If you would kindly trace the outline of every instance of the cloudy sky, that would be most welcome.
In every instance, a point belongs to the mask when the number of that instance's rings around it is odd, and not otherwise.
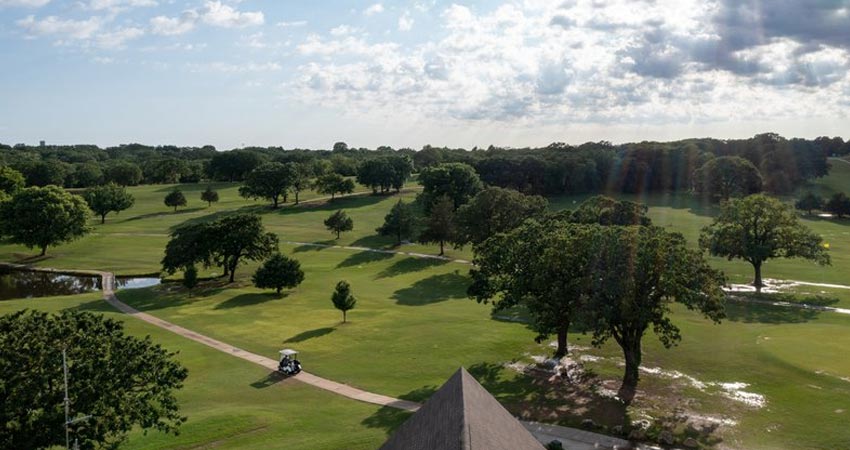
[[[251,0],[0,0],[0,142],[94,143],[104,145],[131,142],[188,145],[214,144],[220,148],[248,145],[324,148],[341,139],[353,146],[527,146],[561,142],[659,140],[704,136],[732,138],[773,130],[787,136],[850,135],[850,0],[536,0],[456,2],[433,0],[415,2]]]

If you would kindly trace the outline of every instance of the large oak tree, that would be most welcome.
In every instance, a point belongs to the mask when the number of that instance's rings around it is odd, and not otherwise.
[[[733,199],[723,204],[720,213],[711,224],[703,229],[700,238],[700,246],[714,256],[725,257],[730,260],[737,259],[747,261],[753,266],[755,274],[753,284],[759,292],[763,286],[762,275],[762,267],[765,261],[776,258],[801,258],[811,260],[821,264],[829,264],[830,259],[821,236],[814,233],[800,222],[793,209],[774,198],[761,194],[757,194],[740,199]]]
[[[39,248],[44,256],[48,247],[75,240],[83,236],[90,231],[87,222],[91,212],[83,197],[71,194],[56,186],[46,187],[31,187],[19,191],[7,201],[0,203],[0,230],[11,242],[24,245],[29,248]]]

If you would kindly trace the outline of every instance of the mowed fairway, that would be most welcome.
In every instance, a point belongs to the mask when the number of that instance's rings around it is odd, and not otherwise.
[[[152,289],[121,291],[119,297],[136,308],[251,351],[273,357],[281,347],[301,350],[305,371],[379,393],[422,401],[462,364],[517,415],[575,426],[586,416],[610,427],[627,414],[631,419],[672,414],[672,406],[685,404],[688,413],[732,420],[737,424],[722,426],[716,434],[724,446],[735,448],[850,448],[850,357],[850,316],[787,308],[729,302],[729,318],[718,326],[682,308],[674,308],[674,322],[682,328],[683,343],[666,351],[650,333],[645,338],[644,366],[661,370],[642,374],[641,388],[665,401],[648,399],[623,412],[601,398],[580,406],[567,403],[552,385],[543,385],[504,366],[511,361],[527,362],[551,352],[546,343],[535,344],[535,333],[520,323],[492,317],[489,307],[466,299],[468,264],[363,251],[281,244],[281,251],[298,259],[307,276],[303,284],[281,297],[250,287],[249,277],[257,265],[240,266],[236,285],[211,280],[190,293],[174,282]],[[134,436],[130,444],[140,448],[218,443],[215,433],[226,433],[225,417],[246,421],[221,445],[263,446],[266,432],[245,432],[266,420],[269,439],[286,438],[286,448],[374,448],[403,416],[287,382],[263,389],[235,390],[229,385],[252,384],[268,375],[264,370],[131,320],[128,330],[150,334],[171,348],[180,348],[192,374],[181,397],[189,419],[179,439],[160,435]],[[108,269],[123,274],[157,273],[168,233],[181,224],[246,210],[260,213],[267,228],[277,233],[282,241],[392,248],[393,238],[376,236],[375,229],[398,198],[413,201],[415,191],[388,197],[365,195],[273,209],[238,197],[235,185],[217,185],[222,201],[208,209],[197,197],[207,185],[183,186],[191,205],[182,212],[173,213],[161,203],[170,186],[133,187],[137,206],[94,227],[96,233],[77,242],[48,251],[50,257],[37,263],[49,267]],[[850,285],[850,221],[805,219],[805,223],[830,241],[833,266],[826,267],[795,260],[769,262],[763,270],[767,278]],[[685,194],[622,197],[647,203],[654,223],[682,232],[692,245],[717,211]],[[746,391],[763,396],[766,404],[758,408],[729,398],[716,388],[701,390],[664,374],[676,371],[705,383],[747,383]],[[800,286],[780,299],[849,307],[850,290]],[[618,348],[609,344],[601,349],[579,349],[580,354],[591,356],[584,364],[609,381],[621,377]],[[336,281],[349,280],[359,301],[345,325],[329,299]],[[354,221],[354,230],[336,241],[321,222],[336,209],[345,209]],[[712,264],[724,270],[733,282],[748,282],[753,275],[748,264],[712,258]],[[850,164],[833,163],[833,174],[812,189],[841,189],[850,174]],[[332,437],[346,425],[352,437],[363,436],[363,444],[315,443],[299,439]],[[30,252],[18,247],[1,246],[0,259],[11,260]],[[550,198],[554,209],[571,208],[584,197]],[[437,254],[437,246],[405,245],[401,250]],[[470,248],[446,251],[450,257],[471,259]],[[280,391],[293,396],[285,407],[268,393]],[[30,304],[18,301],[0,303],[0,313]],[[589,336],[571,335],[571,343],[589,347]],[[310,421],[320,417],[348,417],[338,428],[336,419]],[[73,304],[78,298],[35,302]],[[217,401],[231,402],[230,409],[219,407]],[[202,271],[203,276],[213,275],[215,268]]]
[[[366,450],[376,448],[386,439],[387,431],[396,426],[405,418],[404,414],[387,415],[377,406],[349,400],[292,380],[282,381],[262,368],[208,348],[138,320],[130,319],[115,311],[95,293],[76,296],[0,302],[0,315],[26,308],[53,311],[80,309],[104,314],[108,317],[124,321],[126,333],[141,337],[148,335],[168,349],[179,352],[177,359],[190,371],[184,387],[178,394],[182,415],[189,417],[178,436],[150,432],[146,435],[137,430],[121,448],[131,449],[216,448],[279,448],[336,450],[341,448]],[[73,368],[70,375],[73,380]]]

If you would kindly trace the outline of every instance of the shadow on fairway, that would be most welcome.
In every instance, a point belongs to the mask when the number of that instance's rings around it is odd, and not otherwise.
[[[391,253],[378,252],[372,251],[360,251],[349,256],[335,267],[340,268],[353,267],[374,262],[377,262],[393,258],[395,255]]]
[[[369,428],[376,428],[383,429],[388,435],[412,415],[410,412],[390,407],[381,407],[377,412],[363,420],[361,424]],[[422,403],[428,399],[437,390],[438,386],[424,386],[399,396],[400,399]]]
[[[281,299],[285,298],[288,294],[284,292],[279,296],[275,293],[247,293],[238,295],[216,305],[214,309],[218,310],[223,309],[230,309],[239,307],[250,306],[264,303],[269,301]]]
[[[183,295],[177,294],[171,294],[162,290],[161,286],[159,287],[124,290],[117,295],[119,300],[127,304],[140,311],[149,311],[186,305],[190,303],[190,299]]]
[[[128,222],[150,218],[154,217],[171,216],[179,216],[185,214],[201,211],[207,209],[206,207],[197,207],[193,208],[178,209],[176,212],[173,209],[165,210],[158,212],[151,213],[134,216],[128,218],[123,221]]]
[[[106,313],[113,313],[120,312],[105,301],[101,300],[96,300],[89,302],[83,303],[70,308],[66,308],[65,311],[85,312]]]
[[[210,222],[219,219],[239,214],[244,214],[251,213],[262,214],[268,207],[257,205],[249,205],[234,209],[222,210],[214,213],[192,218],[170,227],[169,230],[173,231],[184,226]],[[192,210],[203,210],[208,208],[196,208]]]
[[[329,334],[336,330],[336,328],[330,327],[326,327],[320,328],[303,332],[289,338],[283,341],[283,343],[297,343],[302,342],[307,340],[324,336]]]
[[[270,372],[267,376],[262,379],[257,381],[250,384],[250,386],[256,389],[263,389],[274,385],[285,380],[287,377],[277,372]]]
[[[399,247],[395,245],[395,238],[391,236],[383,236],[375,234],[375,235],[366,236],[358,239],[350,244],[350,246],[355,246],[371,248],[375,248],[389,250],[399,250]]]
[[[448,263],[449,261],[430,258],[410,257],[406,257],[394,263],[376,275],[376,279],[393,277],[407,273],[416,272],[430,268],[440,266]]]
[[[466,299],[466,289],[470,279],[466,276],[460,274],[456,271],[451,273],[435,275],[418,281],[408,287],[395,291],[392,297],[398,305],[413,306],[421,306],[436,303],[453,299]]]
[[[355,194],[355,195],[336,198],[333,200],[328,199],[320,203],[315,201],[303,201],[298,205],[290,204],[275,211],[282,215],[288,215],[297,214],[305,212],[326,211],[335,211],[341,209],[353,209],[372,205],[382,201],[389,197],[363,194]]]
[[[802,323],[816,318],[822,311],[815,309],[807,309],[799,307],[752,303],[732,302],[727,303],[727,315],[731,321],[770,323]],[[761,294],[753,293],[737,293],[736,296],[756,302],[782,302],[794,304],[802,304],[820,307],[832,306],[840,302],[840,299],[817,295],[810,296],[791,293],[765,293]]]
[[[315,251],[320,251],[329,248],[325,246],[337,245],[337,241],[333,239],[329,239],[331,240],[317,241],[313,242],[314,245],[301,245],[293,249],[293,253],[297,253]]]

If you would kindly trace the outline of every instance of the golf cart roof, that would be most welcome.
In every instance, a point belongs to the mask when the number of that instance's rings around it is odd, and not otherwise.
[[[298,354],[298,352],[294,350],[290,349],[284,349],[279,352],[282,356],[290,356]]]

